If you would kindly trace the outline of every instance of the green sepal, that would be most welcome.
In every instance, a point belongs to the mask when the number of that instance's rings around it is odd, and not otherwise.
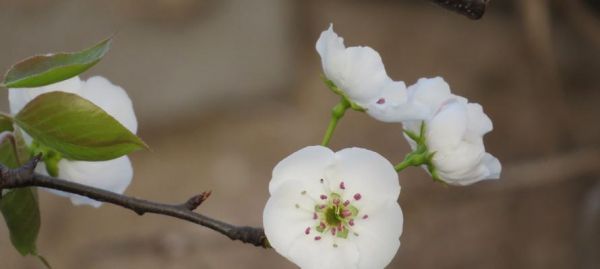
[[[441,182],[446,183],[440,178],[435,166],[432,161],[434,156],[435,156],[435,152],[430,152],[427,146],[426,135],[426,126],[425,122],[421,122],[419,133],[418,135],[413,132],[409,130],[404,130],[404,133],[412,140],[416,143],[416,147],[413,151],[406,155],[405,159],[400,163],[395,166],[396,171],[401,171],[407,167],[412,166],[420,166],[424,165],[427,169],[431,176],[433,180],[437,182]]]

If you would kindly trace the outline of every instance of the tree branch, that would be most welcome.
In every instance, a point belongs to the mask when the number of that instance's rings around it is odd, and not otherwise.
[[[481,18],[484,14],[487,6],[490,0],[429,0],[445,8],[456,12],[464,15],[472,19],[476,20]]]
[[[236,226],[193,212],[198,206],[210,196],[211,192],[204,192],[191,198],[183,204],[170,205],[136,198],[56,178],[40,174],[34,172],[35,167],[40,160],[40,156],[36,156],[27,163],[21,167],[16,169],[10,169],[0,164],[0,189],[7,189],[29,187],[43,187],[62,191],[80,195],[103,202],[109,203],[129,209],[140,215],[150,213],[168,216],[188,221],[203,226],[220,233],[228,237],[232,240],[236,240],[265,248],[269,247],[263,228],[243,226]]]

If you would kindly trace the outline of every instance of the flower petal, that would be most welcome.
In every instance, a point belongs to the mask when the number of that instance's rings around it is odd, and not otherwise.
[[[10,110],[11,114],[17,114],[28,102],[32,100],[39,95],[49,92],[58,91],[66,92],[71,93],[75,93],[82,87],[82,82],[78,76],[56,83],[49,85],[41,87],[33,88],[27,88],[9,89],[9,100]]]
[[[352,202],[361,210],[371,207],[376,207],[383,203],[397,200],[400,192],[400,188],[398,176],[392,164],[378,153],[368,150],[360,148],[347,148],[336,153],[336,162],[335,171],[336,178],[330,178],[331,186],[332,189],[337,186],[343,181],[345,185],[345,189],[346,199],[352,199],[356,193],[360,193],[360,200]]]
[[[290,249],[289,253],[286,257],[303,269],[342,269],[365,268],[376,268],[374,267],[358,267],[358,259],[362,256],[357,249],[356,245],[344,239],[337,240],[333,237],[327,236],[319,240],[315,240],[311,237],[303,237],[293,243]],[[332,246],[336,243],[337,247]]]
[[[480,138],[477,143],[473,143],[464,141],[454,148],[446,150],[441,150],[437,151],[433,158],[433,162],[441,176],[445,179],[467,180],[467,178],[478,177],[480,176],[472,174],[479,174],[483,171],[477,171],[477,168],[481,162],[483,157],[484,157],[485,151],[482,140]]]
[[[351,237],[356,245],[360,254],[359,264],[358,268],[383,268],[391,262],[400,246],[400,238],[403,228],[403,215],[400,206],[395,202],[389,202],[376,210],[369,213],[368,218],[357,220],[355,225],[352,230],[360,235]]]
[[[289,249],[295,241],[308,236],[304,233],[306,228],[314,226],[316,221],[312,219],[315,204],[311,197],[301,194],[304,187],[303,183],[299,181],[287,181],[272,194],[267,203],[263,212],[263,220],[264,230],[271,246],[279,253],[286,257],[289,253]],[[310,236],[311,240],[315,236]]]
[[[408,93],[410,102],[413,102],[424,106],[428,109],[431,117],[437,111],[439,107],[449,99],[455,97],[451,93],[449,85],[446,83],[442,77],[436,77],[434,78],[420,78],[415,84],[411,85],[408,89]]]
[[[379,53],[369,47],[362,46],[345,48],[343,39],[336,34],[333,30],[333,26],[331,24],[329,29],[321,33],[320,37],[316,44],[317,51],[320,55],[324,72],[327,78],[334,82],[338,88],[345,92],[352,101],[362,106],[366,106],[371,101],[378,96],[386,83],[390,81]]]
[[[432,152],[450,150],[459,146],[463,139],[467,129],[467,110],[465,105],[456,101],[452,101],[442,107],[438,113],[427,123],[426,128],[428,145]]]
[[[383,89],[379,97],[373,100],[366,106],[368,115],[376,119],[385,122],[401,122],[411,120],[422,120],[429,116],[427,108],[417,103],[408,102],[406,85],[401,81],[390,81]]]
[[[468,128],[468,132],[477,136],[482,136],[489,132],[493,130],[493,125],[489,117],[484,113],[481,105],[477,103],[469,103],[467,106]]]
[[[117,120],[133,133],[136,133],[137,129],[137,120],[133,108],[132,101],[124,90],[120,87],[113,84],[104,77],[96,76],[88,79],[83,85],[78,94],[82,97],[94,103]]]
[[[483,156],[482,164],[487,168],[488,174],[486,177],[488,179],[498,179],[500,176],[502,169],[500,161],[495,157],[489,153],[485,153],[484,158]]]
[[[308,146],[292,154],[281,161],[274,168],[269,186],[269,191],[272,195],[283,184],[287,181],[292,180],[297,180],[305,182],[316,182],[323,177],[334,162],[334,152],[327,148],[322,146]]]
[[[72,161],[64,159],[60,160],[59,165],[59,173],[58,177],[65,180],[122,194],[131,182],[133,175],[133,170],[129,159],[126,155],[119,158],[107,161],[94,162],[80,161]],[[94,207],[100,207],[103,203],[82,196],[48,189],[50,192],[70,198],[73,204],[78,205],[90,205]],[[44,165],[41,163],[36,170],[46,174]]]

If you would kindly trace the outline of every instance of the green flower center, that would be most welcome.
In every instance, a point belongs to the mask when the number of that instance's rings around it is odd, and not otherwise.
[[[339,185],[339,190],[333,191],[326,194],[320,194],[318,200],[315,201],[315,205],[312,211],[312,218],[315,222],[314,226],[307,227],[304,232],[307,236],[311,234],[311,231],[316,231],[316,235],[314,236],[314,240],[319,241],[325,236],[331,235],[335,238],[347,239],[350,234],[358,237],[358,233],[351,231],[354,225],[356,220],[364,220],[368,218],[366,214],[359,218],[359,210],[354,204],[362,198],[362,194],[358,193],[354,194],[351,199],[344,199],[346,186],[343,181]],[[307,195],[307,191],[302,191],[301,195]],[[320,183],[324,183],[324,179],[320,179]],[[334,248],[338,245],[334,243]]]

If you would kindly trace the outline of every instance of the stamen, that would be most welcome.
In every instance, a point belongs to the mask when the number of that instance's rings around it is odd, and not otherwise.
[[[359,200],[363,197],[362,196],[360,193],[356,193],[353,197],[354,199],[358,201]]]
[[[365,214],[362,218],[363,219],[367,219],[368,217],[369,216]]]
[[[342,217],[348,217],[352,215],[352,212],[350,210],[344,209],[341,213]]]
[[[308,226],[305,230],[305,234],[308,235],[309,235],[311,228],[309,227]]]
[[[340,199],[336,198],[333,200],[333,204],[338,205],[339,205],[340,201]]]
[[[318,236],[314,237],[314,240],[317,241],[321,240],[321,236]]]
[[[321,196],[320,194],[320,199],[325,200],[327,199],[327,196],[323,194]]]
[[[334,226],[331,230],[331,234],[335,236],[336,232],[337,231],[335,227]]]
[[[348,201],[347,199],[343,204],[344,206],[348,206],[350,203],[349,199]]]
[[[340,183],[339,188],[343,190],[345,190],[345,185],[343,181],[341,182]]]
[[[348,223],[350,226],[354,226],[354,219],[350,219]]]
[[[376,103],[382,105],[380,104],[384,104],[385,103],[385,99],[384,98],[380,98]]]
[[[319,227],[323,229],[326,228],[326,224],[324,222],[320,222],[320,223]]]
[[[313,218],[315,221],[318,217],[317,213],[315,212],[313,212]]]
[[[319,209],[323,209],[327,206],[323,204],[321,205],[319,205]]]

